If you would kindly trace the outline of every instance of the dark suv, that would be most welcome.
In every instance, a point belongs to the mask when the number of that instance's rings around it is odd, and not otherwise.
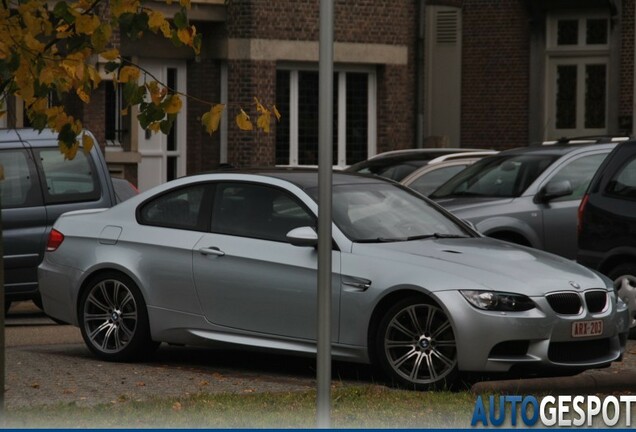
[[[636,338],[636,141],[628,141],[618,145],[600,166],[580,204],[578,214],[578,249],[577,262],[597,270],[614,280],[620,298],[628,304],[632,316],[631,329],[631,336]]]
[[[3,244],[4,248],[5,312],[14,300],[33,300],[37,305],[41,304],[38,289],[37,268],[42,260],[46,241],[51,226],[62,213],[82,209],[110,207],[116,203],[115,194],[105,161],[97,145],[87,154],[80,150],[73,160],[65,160],[59,149],[56,135],[48,131],[39,132],[31,129],[0,130],[0,190]]]

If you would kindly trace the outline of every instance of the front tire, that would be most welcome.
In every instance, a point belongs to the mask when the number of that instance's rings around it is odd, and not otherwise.
[[[438,389],[447,389],[452,387],[458,376],[456,342],[451,323],[446,314],[441,308],[421,297],[410,297],[400,301],[388,310],[380,322],[375,342],[377,362],[394,384],[400,387],[419,390]]]
[[[108,272],[100,275],[89,281],[82,295],[79,310],[79,320],[82,336],[89,349],[99,358],[109,361],[131,361],[139,359],[151,354],[159,345],[151,340],[147,310],[145,302],[139,289],[129,277],[115,272]]]
[[[628,306],[632,321],[630,325],[630,339],[636,339],[636,264],[625,263],[617,266],[610,271],[608,275],[614,282],[614,284],[620,298],[623,299]]]

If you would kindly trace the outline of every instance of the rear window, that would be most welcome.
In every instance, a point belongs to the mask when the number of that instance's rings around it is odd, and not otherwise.
[[[63,155],[56,149],[35,149],[36,155],[38,155],[44,178],[43,179],[46,203],[54,203],[88,201],[98,200],[101,195],[94,164],[90,156],[81,151],[78,152],[73,160],[65,160]]]
[[[30,158],[27,150],[16,149],[14,150],[4,150],[0,151],[0,168],[3,174],[0,178],[0,192],[2,208],[18,208],[38,206],[42,204],[42,198],[38,183],[38,179],[33,162]]]
[[[608,184],[606,191],[608,194],[624,198],[632,199],[636,200],[636,158],[627,161],[618,171]]]

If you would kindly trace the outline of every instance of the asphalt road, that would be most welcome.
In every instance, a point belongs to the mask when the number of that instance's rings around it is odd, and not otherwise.
[[[13,306],[6,320],[6,360],[5,401],[7,409],[65,403],[72,403],[83,406],[134,400],[146,400],[157,396],[178,398],[198,393],[239,393],[300,391],[315,388],[315,359],[236,350],[168,346],[164,343],[149,362],[141,363],[111,363],[97,360],[84,345],[79,330],[72,326],[56,324],[47,318],[28,301]],[[472,382],[473,392],[526,394],[549,393],[591,394],[600,392],[617,393],[636,393],[636,341],[629,341],[624,361],[605,369],[588,371],[575,377],[522,379],[496,381]],[[335,362],[332,367],[334,385],[383,384],[383,378],[374,373],[369,366]]]

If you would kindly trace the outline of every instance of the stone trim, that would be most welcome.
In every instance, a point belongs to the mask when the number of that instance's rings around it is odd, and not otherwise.
[[[228,39],[228,45],[227,55],[229,60],[278,61],[297,61],[318,62],[319,43],[315,41],[300,41],[253,39]],[[339,63],[393,64],[398,65],[407,65],[408,59],[408,47],[402,45],[368,44],[341,42],[334,42],[334,62]]]

